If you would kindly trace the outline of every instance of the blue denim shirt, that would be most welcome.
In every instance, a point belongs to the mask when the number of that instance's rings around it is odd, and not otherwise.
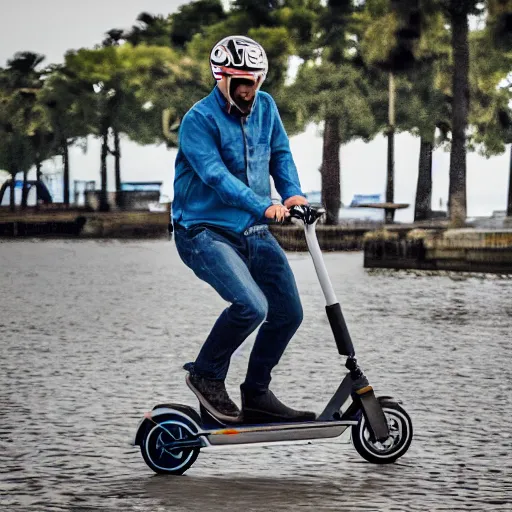
[[[173,220],[188,229],[199,224],[207,224],[240,233],[252,225],[266,222],[264,212],[272,203],[271,198],[270,175],[274,180],[274,184],[283,201],[294,195],[303,195],[289,145],[289,141],[273,98],[265,92],[258,91],[251,114],[244,118],[228,112],[227,101],[216,86],[209,95],[194,105],[183,118],[179,134],[179,148],[175,163],[174,196],[172,211]]]

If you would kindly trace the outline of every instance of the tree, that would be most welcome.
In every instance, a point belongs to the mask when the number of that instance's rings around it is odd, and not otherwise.
[[[482,155],[488,158],[493,155],[502,154],[506,149],[506,145],[510,143],[509,188],[506,210],[508,216],[512,216],[512,84],[510,73],[512,66],[512,43],[507,42],[508,34],[500,38],[496,31],[496,25],[500,26],[499,22],[493,18],[495,11],[489,9],[488,22],[485,28],[470,34],[471,67],[470,80],[472,101],[469,116],[469,121],[472,129],[469,135],[468,148],[477,151]]]
[[[180,7],[177,12],[170,16],[171,27],[170,34],[171,43],[174,47],[184,49],[187,43],[189,43],[195,35],[203,32],[205,28],[221,22],[227,18],[221,0],[196,0]]]
[[[61,65],[52,65],[46,71],[48,75],[41,92],[39,100],[45,107],[54,136],[53,143],[55,152],[61,155],[63,164],[63,199],[64,205],[69,206],[70,202],[70,175],[69,148],[78,141],[87,137],[95,113],[91,104],[88,84],[74,80],[69,77],[70,73]]]
[[[15,209],[14,200],[14,181],[18,172],[23,172],[22,208],[26,208],[28,192],[27,183],[28,172],[34,163],[37,169],[37,179],[40,179],[40,170],[42,162],[52,154],[53,144],[53,135],[44,108],[37,100],[43,84],[40,73],[37,68],[45,56],[29,52],[20,52],[8,61],[8,68],[2,71],[0,81],[2,92],[2,106],[3,158],[4,164],[11,174],[13,181],[11,188],[11,209]]]
[[[488,0],[488,15],[487,30],[494,47],[503,53],[500,61],[504,69],[508,73],[512,67],[512,0]],[[510,108],[510,98],[507,105],[504,105],[496,112],[503,135],[503,142],[510,145],[509,174],[509,178],[507,204],[507,216],[512,218],[512,112]],[[512,81],[509,74],[502,88],[508,93],[508,97],[512,96]]]
[[[336,225],[341,204],[340,155],[340,146],[354,138],[362,138],[368,141],[376,132],[377,124],[372,105],[377,95],[374,85],[375,74],[365,68],[361,58],[360,49],[354,39],[358,29],[354,15],[357,9],[350,0],[331,0],[317,12],[310,42],[305,41],[300,45],[305,59],[299,71],[295,88],[297,108],[302,118],[307,121],[323,122],[323,151],[320,171],[322,180],[321,193],[323,202],[326,208],[326,223]]]
[[[508,54],[512,49],[512,0],[487,0],[487,30],[493,45],[497,49],[505,52]]]
[[[432,188],[432,155],[436,145],[445,143],[451,130],[451,88],[449,82],[450,35],[445,26],[445,19],[442,13],[437,10],[423,13],[421,34],[415,54],[416,59],[412,67],[405,76],[409,86],[401,101],[403,113],[399,129],[406,130],[420,137],[420,150],[414,216],[414,221],[422,221],[431,218]],[[436,141],[436,131],[440,132],[440,137]]]
[[[143,11],[137,18],[138,24],[134,25],[130,30],[124,32],[123,37],[127,42],[134,46],[141,44],[152,46],[170,46],[171,42],[171,22],[169,17],[164,17],[160,15],[153,15]]]
[[[196,0],[179,7],[177,12],[165,17],[142,12],[137,19],[138,24],[134,25],[130,30],[123,33],[122,38],[134,46],[141,44],[153,46],[170,46],[174,48],[183,50],[187,43],[191,41],[195,34],[201,33],[208,27],[218,23],[225,19],[227,15],[220,0]]]
[[[14,189],[16,177],[19,172],[26,173],[32,165],[32,156],[30,142],[24,131],[20,129],[20,124],[24,122],[24,117],[19,108],[15,107],[15,95],[8,89],[5,86],[7,82],[7,75],[6,70],[0,69],[0,169],[6,170],[10,175],[12,180],[10,190],[10,207],[11,211],[15,211],[15,189]]]
[[[320,65],[311,67],[303,66],[298,75],[296,97],[304,111],[304,117],[313,122],[324,123],[323,134],[323,148],[321,168],[322,185],[321,189],[322,201],[326,207],[327,224],[337,224],[341,201],[340,170],[340,146],[358,138],[369,141],[376,132],[376,122],[371,103],[368,98],[373,94],[373,85],[369,76],[362,70],[348,64],[337,66],[329,62]]]
[[[468,124],[469,104],[469,43],[468,36],[469,32],[468,17],[470,13],[476,6],[474,1],[461,2],[456,0],[447,0],[446,7],[448,11],[451,28],[452,40],[453,62],[452,89],[453,100],[452,107],[452,139],[450,157],[450,169],[449,198],[448,205],[451,222],[455,226],[464,225],[467,214],[466,167],[466,132]]]
[[[397,89],[398,83],[407,73],[411,74],[414,67],[418,65],[418,48],[421,35],[425,28],[425,20],[420,10],[419,0],[410,1],[402,0],[367,0],[364,4],[364,9],[357,17],[363,26],[361,41],[362,54],[365,61],[369,66],[374,67],[387,74],[388,88],[388,109],[387,124],[385,131],[388,140],[387,161],[386,202],[394,203],[394,141],[397,128]],[[386,222],[394,222],[394,210],[390,209],[386,211]],[[429,154],[428,147],[424,147],[422,153],[428,160]],[[420,161],[420,169],[428,167]],[[428,180],[424,184],[428,189]]]
[[[447,140],[450,129],[450,113],[449,92],[443,89],[441,85],[445,76],[440,70],[447,61],[441,62],[431,62],[415,67],[416,72],[412,84],[410,95],[406,99],[406,104],[408,111],[403,127],[420,137],[420,151],[418,163],[418,174],[415,198],[414,221],[424,221],[431,218],[432,202],[432,154],[438,143],[436,139],[436,131],[441,130],[440,142],[443,143]]]
[[[155,123],[154,113],[156,108],[160,117],[164,105],[179,112],[194,99],[189,94],[197,88],[197,74],[194,63],[179,54],[170,48],[153,46],[124,44],[120,46],[111,45],[91,50],[84,49],[67,53],[65,68],[70,77],[78,83],[84,84],[85,88],[82,99],[93,106],[94,115],[90,119],[89,131],[102,139],[100,172],[101,178],[100,210],[109,210],[107,199],[107,158],[110,153],[116,157],[116,190],[120,190],[120,134],[124,133],[138,142],[145,143],[149,140],[162,140],[161,122]],[[110,149],[110,133],[114,133],[114,149]],[[147,126],[148,121],[152,123],[152,127]]]

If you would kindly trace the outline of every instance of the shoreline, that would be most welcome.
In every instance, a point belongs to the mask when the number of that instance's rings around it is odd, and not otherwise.
[[[446,220],[437,220],[429,222],[410,224],[356,223],[333,226],[317,225],[317,234],[320,247],[324,252],[343,251],[364,251],[364,268],[425,270],[434,271],[439,270],[512,274],[512,229],[505,229],[469,227],[458,229],[450,229]],[[31,238],[48,239],[131,239],[148,240],[169,239],[169,212],[130,211],[102,212],[93,212],[77,209],[54,211],[0,212],[0,240],[15,240]],[[288,252],[306,252],[308,249],[302,228],[294,225],[276,225],[270,225],[270,230],[284,250]]]

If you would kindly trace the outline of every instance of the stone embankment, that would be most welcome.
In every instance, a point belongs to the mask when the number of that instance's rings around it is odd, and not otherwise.
[[[480,272],[512,273],[512,229],[448,229],[445,224],[439,222],[434,225],[415,225],[395,224],[384,227],[380,224],[348,224],[337,226],[317,225],[317,233],[320,246],[323,251],[364,251],[364,267],[371,268],[441,270]],[[169,213],[143,211],[102,213],[71,209],[66,211],[21,212],[17,213],[0,212],[0,238],[43,237],[119,238],[168,238]],[[288,251],[308,251],[302,228],[291,225],[272,225],[271,230],[283,248]]]
[[[381,230],[366,234],[364,244],[364,268],[409,269],[502,273],[507,274],[512,273],[512,229],[485,230],[465,229],[427,230],[415,229],[403,234]]]

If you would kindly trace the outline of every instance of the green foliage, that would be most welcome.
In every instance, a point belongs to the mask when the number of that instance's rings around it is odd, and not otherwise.
[[[359,138],[368,141],[377,133],[388,129],[388,71],[394,72],[396,88],[396,129],[415,133],[430,143],[436,127],[447,141],[452,131],[452,106],[460,99],[452,88],[453,59],[450,23],[487,9],[486,28],[470,35],[471,64],[470,73],[469,148],[488,156],[502,152],[506,143],[512,142],[510,99],[512,87],[504,80],[512,68],[512,0],[461,1],[455,0],[256,0],[234,0],[226,13],[220,0],[196,0],[180,7],[175,14],[164,16],[141,13],[130,31],[115,29],[108,32],[102,47],[67,52],[64,66],[53,66],[38,72],[43,57],[29,52],[17,54],[0,73],[0,166],[12,173],[28,170],[32,164],[59,152],[62,147],[91,135],[103,136],[111,130],[123,133],[140,144],[161,143],[176,146],[176,132],[180,119],[193,104],[208,93],[215,84],[209,65],[209,54],[214,44],[223,37],[234,34],[247,35],[263,44],[269,59],[269,73],[263,88],[275,97],[289,135],[301,132],[308,123],[336,119],[340,139],[336,144]],[[285,84],[291,55],[303,59],[294,84]]]
[[[223,6],[221,0],[198,0],[184,5],[179,8],[178,12],[170,17],[171,21],[171,41],[175,46],[183,48],[192,39],[194,35],[202,32],[204,28],[220,22],[226,18]]]
[[[386,72],[401,73],[411,69],[417,60],[418,43],[422,34],[428,23],[425,23],[424,16],[420,8],[419,0],[370,0],[363,3],[364,7],[355,15],[360,31],[361,52],[365,62]]]
[[[40,162],[53,154],[54,146],[54,136],[51,123],[46,109],[40,99],[43,83],[41,77],[41,72],[36,69],[44,59],[44,56],[28,52],[23,52],[15,55],[13,59],[8,61],[8,68],[0,70],[0,167],[6,170],[14,177],[18,172],[26,173],[35,162]]]
[[[169,46],[171,42],[172,23],[169,17],[157,16],[143,12],[137,18],[137,24],[123,34],[123,37],[126,41],[134,46],[141,44],[145,44],[151,46]]]
[[[286,27],[288,34],[288,42],[293,48],[293,53],[306,60],[313,58],[316,53],[318,47],[315,35],[318,16],[323,10],[320,1],[316,0],[309,1],[299,0],[290,0],[283,3],[283,7],[277,10],[274,15],[277,26]]]
[[[487,23],[488,33],[495,48],[508,52],[512,51],[512,0],[488,0],[488,16]]]
[[[45,108],[59,147],[65,141],[72,143],[81,138],[85,138],[89,133],[90,120],[95,114],[91,104],[86,99],[89,92],[87,85],[73,80],[68,71],[62,66],[52,66],[42,88],[39,100]]]
[[[94,106],[94,115],[83,117],[89,123],[91,133],[101,135],[110,127],[125,133],[135,141],[144,144],[162,141],[161,118],[163,109],[170,108],[181,116],[192,103],[198,100],[205,90],[202,84],[203,77],[194,62],[168,47],[125,44],[121,46],[113,46],[92,50],[84,49],[66,54],[66,71],[73,79],[84,87],[84,100],[89,104]]]
[[[349,63],[338,66],[330,62],[326,62],[319,65],[308,64],[301,67],[294,90],[298,104],[298,109],[302,117],[314,122],[320,123],[328,116],[338,117],[342,144],[356,138],[362,138],[368,141],[375,133],[376,123],[371,104],[369,100],[372,94],[372,86],[363,70],[353,67]]]
[[[473,33],[470,38],[472,62],[470,78],[471,82],[471,95],[470,124],[472,128],[469,147],[488,157],[505,152],[505,144],[512,143],[512,111],[510,107],[512,99],[512,83],[507,78],[512,68],[512,51],[504,52],[494,45],[496,34],[492,25]]]

